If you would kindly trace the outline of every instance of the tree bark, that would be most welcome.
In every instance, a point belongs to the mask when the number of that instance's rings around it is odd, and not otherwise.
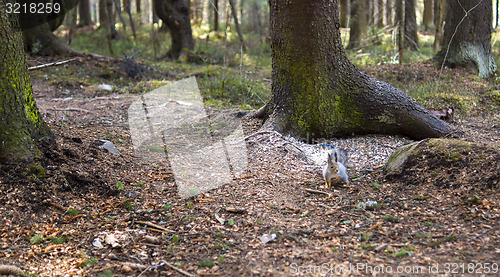
[[[368,0],[352,0],[351,5],[351,18],[350,31],[349,42],[347,48],[352,49],[357,48],[362,46],[362,38],[365,38],[367,33],[368,19]]]
[[[188,55],[190,51],[193,51],[195,43],[192,34],[189,13],[189,8],[183,0],[154,0],[155,10],[159,17],[167,26],[170,31],[172,42],[171,49],[167,52],[166,56],[175,60],[176,60]]]
[[[341,27],[345,28],[349,27],[349,4],[349,0],[340,0],[340,17]]]
[[[423,19],[422,24],[425,31],[428,31],[433,29],[434,28],[433,21],[434,16],[433,12],[434,10],[433,0],[424,0],[424,4]]]
[[[415,51],[418,50],[419,45],[418,42],[418,36],[416,20],[415,8],[415,4],[414,0],[405,0],[405,4],[404,31],[405,38],[404,43],[405,48]]]
[[[428,111],[411,98],[392,86],[363,74],[348,60],[341,43],[338,0],[302,1],[270,0],[272,45],[272,97],[260,113],[266,120],[263,127],[272,129],[301,138],[321,138],[338,137],[373,133],[386,134],[400,134],[416,139],[442,136],[453,129]]]
[[[78,26],[82,27],[83,26],[89,26],[93,25],[93,23],[91,19],[90,6],[90,1],[88,0],[79,0],[79,7],[78,5],[79,13],[79,17],[80,17]]]
[[[51,135],[50,130],[43,120],[36,106],[28,73],[22,38],[19,28],[17,16],[6,12],[6,0],[0,0],[0,111],[0,163],[14,163],[22,161],[29,161],[40,154],[35,142],[43,136]]]
[[[386,18],[386,23],[389,27],[390,26],[393,24],[392,7],[392,0],[386,0],[386,6],[385,10]]]
[[[437,52],[441,47],[443,39],[444,28],[444,19],[446,12],[446,0],[434,0],[434,23],[436,31],[435,34],[435,38],[433,47],[435,52]]]
[[[434,58],[441,64],[446,64],[452,67],[457,66],[466,66],[472,63],[478,69],[480,77],[485,78],[492,76],[496,70],[496,64],[491,49],[491,45],[492,1],[484,1],[476,0],[467,1],[447,0],[447,9],[446,22],[444,28],[443,46],[440,51]]]
[[[214,8],[213,6],[214,12],[214,31],[218,31],[219,29],[219,15],[218,0],[213,0],[213,2]]]

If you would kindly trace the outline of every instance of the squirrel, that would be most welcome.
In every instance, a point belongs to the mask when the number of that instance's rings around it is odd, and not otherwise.
[[[332,183],[336,183],[341,181],[347,185],[349,185],[349,181],[345,165],[347,162],[347,152],[342,149],[335,149],[328,153],[327,163],[323,169],[323,175],[325,179],[327,189],[330,188]]]

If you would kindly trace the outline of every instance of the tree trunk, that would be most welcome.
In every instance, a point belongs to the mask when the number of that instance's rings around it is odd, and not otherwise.
[[[90,1],[88,0],[79,0],[79,4],[78,8],[79,12],[79,22],[78,26],[82,27],[83,26],[89,26],[93,25],[91,18],[90,7]]]
[[[141,0],[135,0],[136,12],[139,16],[141,13]],[[143,21],[138,21],[141,22]],[[140,16],[139,17],[140,19]]]
[[[245,48],[245,45],[243,35],[241,31],[240,25],[239,22],[235,5],[234,0],[229,0],[231,11],[233,18],[235,22],[235,25],[242,47]]]
[[[405,48],[415,51],[418,50],[418,36],[416,20],[415,9],[415,4],[414,0],[405,0],[405,4],[404,31],[405,38],[404,43]]]
[[[392,9],[392,0],[386,0],[386,7],[385,12],[386,16],[386,23],[389,27],[390,26],[393,24]]]
[[[446,22],[444,28],[443,46],[440,51],[434,58],[441,64],[445,63],[452,67],[457,66],[466,66],[473,63],[478,70],[480,77],[485,78],[492,76],[496,70],[496,64],[491,49],[491,41],[492,1],[463,1],[459,4],[457,0],[447,0],[447,9]]]
[[[386,134],[400,134],[417,139],[441,136],[452,130],[450,126],[429,112],[412,99],[392,86],[363,74],[348,60],[341,43],[338,0],[302,1],[270,0],[272,48],[272,96],[267,105],[256,114],[266,117],[264,128],[269,128],[301,138],[317,138],[338,137],[373,133]]]
[[[341,27],[345,28],[349,27],[349,4],[349,0],[340,0],[340,17]]]
[[[437,52],[441,47],[443,39],[444,28],[444,19],[446,12],[446,0],[434,0],[434,23],[436,31],[435,34],[435,38],[433,47],[435,52]]]
[[[352,49],[357,48],[362,46],[362,38],[366,38],[368,22],[368,0],[352,0],[351,5],[351,14],[350,33],[349,42],[347,48]]]
[[[176,60],[188,55],[190,51],[194,50],[194,45],[189,15],[189,8],[183,0],[155,0],[154,3],[156,11],[159,17],[167,26],[170,31],[172,42],[171,49],[167,52],[166,56],[175,60]]]
[[[65,1],[61,2],[61,12],[58,14],[46,14],[42,13],[38,14],[26,13],[28,14],[19,13],[19,23],[23,34],[24,48],[28,53],[42,55],[63,55],[75,52],[51,33],[58,28],[62,23],[67,12],[76,6],[78,2],[77,0],[70,1]],[[30,1],[26,1],[20,0],[19,3],[30,3]]]
[[[377,27],[382,28],[384,27],[384,9],[383,0],[376,0],[376,19]]]
[[[434,16],[433,12],[434,10],[433,0],[424,0],[424,4],[423,19],[422,24],[425,31],[428,31],[433,29],[434,28],[433,21]]]
[[[38,155],[39,151],[36,145],[36,141],[44,136],[51,135],[49,128],[44,122],[36,106],[28,73],[22,38],[19,28],[17,16],[6,13],[6,0],[0,0],[0,105],[0,162],[4,164],[29,161]]]
[[[214,12],[214,31],[218,31],[219,29],[219,15],[218,0],[213,0],[213,2],[214,8],[213,6]]]

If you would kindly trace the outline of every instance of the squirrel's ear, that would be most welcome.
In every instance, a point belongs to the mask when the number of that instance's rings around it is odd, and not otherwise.
[[[334,152],[335,162],[338,162],[338,155],[337,151]]]

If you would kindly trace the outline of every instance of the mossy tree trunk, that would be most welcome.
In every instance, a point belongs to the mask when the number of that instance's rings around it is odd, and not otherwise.
[[[13,163],[30,160],[34,157],[39,154],[36,144],[36,140],[51,133],[49,129],[42,119],[36,106],[28,73],[22,38],[21,33],[19,29],[17,17],[6,13],[6,0],[0,0],[0,111],[0,163]]]
[[[433,29],[434,27],[433,20],[434,16],[433,12],[434,12],[433,0],[424,0],[424,8],[422,21],[422,25],[425,31],[428,31]]]
[[[392,86],[363,74],[348,59],[341,44],[338,0],[302,1],[270,0],[272,45],[272,96],[267,105],[256,114],[266,118],[264,128],[269,128],[301,138],[329,138],[373,133],[386,134],[400,134],[417,139],[442,136],[453,129],[412,99]]]
[[[442,47],[439,53],[435,56],[435,60],[442,64],[444,63],[452,67],[457,66],[466,66],[473,63],[478,70],[480,76],[484,78],[492,76],[496,70],[496,64],[491,49],[491,45],[492,1],[486,1],[474,0],[457,2],[459,0],[446,0],[446,17],[444,29],[444,35]]]
[[[79,2],[78,9],[80,18],[78,26],[89,26],[93,25],[92,18],[91,20],[90,4],[90,0],[79,0]]]
[[[189,9],[184,0],[154,0],[155,10],[158,16],[167,26],[170,31],[172,42],[171,49],[167,52],[166,56],[175,60],[188,55],[190,51],[193,51],[195,45],[192,33],[189,14]]]

